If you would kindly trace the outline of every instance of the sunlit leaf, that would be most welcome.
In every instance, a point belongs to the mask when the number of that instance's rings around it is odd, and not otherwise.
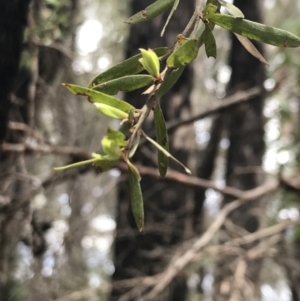
[[[101,141],[102,148],[105,153],[112,159],[118,160],[121,156],[121,152],[120,148],[118,144],[115,140],[109,139],[106,135]]]
[[[153,81],[153,77],[149,75],[129,75],[105,82],[100,84],[93,87],[93,90],[99,91],[103,93],[111,95],[115,95],[120,91],[128,92],[136,90],[144,87],[152,83]]]
[[[234,17],[237,18],[244,18],[244,15],[241,10],[232,4],[222,0],[218,0],[218,1],[229,13],[230,14]]]
[[[66,83],[62,85],[64,86],[72,93],[76,95],[78,95],[87,96],[91,102],[103,104],[108,106],[113,107],[128,114],[130,110],[134,109],[134,107],[130,104],[117,98],[111,96],[98,91],[83,87],[71,84],[66,84]]]
[[[243,19],[237,19],[231,16],[227,15],[218,14],[208,15],[208,20],[226,29],[234,32],[245,37],[276,46],[283,47],[300,47],[300,38],[296,36],[289,32],[273,27]]]
[[[105,104],[99,103],[94,103],[94,104],[98,111],[105,115],[106,116],[117,119],[124,119],[128,117],[128,114],[123,111],[120,110],[116,108]]]
[[[92,158],[94,159],[91,159],[83,161],[78,162],[64,166],[60,167],[55,167],[54,170],[56,171],[60,171],[67,170],[73,168],[75,168],[90,164],[95,162],[98,159]]]
[[[129,182],[131,201],[131,205],[134,218],[137,226],[140,232],[143,232],[144,224],[144,207],[142,194],[139,177],[136,174],[132,169],[132,168],[128,166],[128,172]]]
[[[194,39],[190,39],[168,57],[167,62],[168,67],[173,68],[179,68],[188,64],[194,60],[197,56],[200,45],[199,40]]]
[[[263,63],[267,65],[269,65],[268,63],[262,55],[249,39],[238,34],[234,33],[237,38],[247,51]]]
[[[132,75],[137,74],[143,71],[144,69],[139,60],[143,56],[140,54],[138,54],[116,65],[100,74],[93,79],[88,86],[90,88],[96,85],[115,79],[129,75]],[[165,47],[160,47],[152,50],[159,56],[162,56],[166,54],[169,50],[169,48]]]
[[[173,6],[165,24],[161,32],[161,36],[163,36],[166,28],[171,18],[178,6],[180,0],[175,0]]]
[[[110,128],[108,128],[106,136],[110,139],[113,140],[115,140],[120,147],[123,147],[127,145],[127,142],[125,140],[125,134],[120,131],[114,130]]]
[[[169,144],[167,130],[163,114],[160,106],[158,102],[154,110],[154,120],[156,132],[157,143],[167,151],[169,151]],[[161,177],[164,178],[167,172],[169,161],[169,157],[164,153],[159,150],[158,151],[158,166]]]
[[[141,48],[138,50],[140,50],[142,54],[142,58],[139,59],[139,60],[143,66],[146,71],[155,78],[159,78],[160,74],[160,63],[158,57],[155,52],[151,49],[146,50]]]
[[[161,14],[165,11],[171,8],[176,0],[157,0],[143,10],[130,17],[130,18],[125,21],[126,23],[133,24],[144,22],[152,19]]]
[[[205,45],[205,49],[207,57],[212,57],[216,58],[217,54],[216,42],[213,34],[209,26],[207,25],[206,24],[204,33]]]

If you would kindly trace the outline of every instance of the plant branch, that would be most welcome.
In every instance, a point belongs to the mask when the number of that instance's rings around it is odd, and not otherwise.
[[[217,114],[222,112],[233,107],[234,106],[247,102],[251,100],[256,96],[262,93],[262,91],[261,87],[255,87],[244,91],[242,91],[238,92],[231,96],[226,98],[219,104],[203,112],[196,115],[183,120],[179,120],[172,121],[167,123],[167,128],[168,132],[169,132],[173,131],[179,127],[190,124],[198,120]],[[153,133],[150,134],[154,134],[154,131]]]
[[[187,252],[174,262],[171,260],[169,265],[167,269],[162,273],[158,282],[149,293],[145,296],[144,301],[148,301],[155,300],[157,296],[161,293],[174,278],[179,273],[191,262],[192,262],[196,254],[209,244],[224,223],[228,215],[233,211],[244,204],[250,201],[274,191],[278,188],[279,184],[279,180],[272,180],[256,188],[249,190],[245,192],[243,197],[232,202],[223,207],[221,211],[218,216],[208,229],[200,238],[196,240]]]

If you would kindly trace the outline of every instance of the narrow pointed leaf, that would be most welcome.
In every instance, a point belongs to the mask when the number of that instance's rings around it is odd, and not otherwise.
[[[129,75],[105,82],[100,84],[93,87],[93,91],[94,90],[107,94],[111,95],[115,95],[120,91],[128,92],[136,90],[144,87],[153,83],[153,77],[149,75]]]
[[[181,67],[177,69],[172,71],[164,80],[158,91],[158,96],[162,96],[169,91],[178,80],[180,77],[185,67]]]
[[[218,1],[229,13],[230,14],[234,17],[237,18],[244,18],[244,15],[241,10],[232,4],[222,0],[218,0]]]
[[[60,167],[55,167],[54,169],[55,171],[59,171],[68,170],[68,169],[80,167],[88,164],[94,163],[97,159],[93,158],[93,159],[86,160],[84,161],[78,162],[64,166]]]
[[[131,201],[131,205],[134,218],[137,226],[140,232],[143,232],[144,224],[144,207],[142,193],[139,179],[136,175],[132,170],[131,168],[128,168],[129,185],[130,189]]]
[[[129,152],[129,158],[133,157],[139,145],[140,140],[140,136],[141,135],[137,134],[133,142],[132,143],[131,148]]]
[[[160,106],[158,102],[154,110],[154,120],[156,132],[157,143],[162,147],[168,152],[169,150],[169,144],[167,130],[163,114]],[[159,172],[162,178],[164,178],[167,172],[168,167],[169,163],[169,157],[164,153],[159,150],[158,151],[158,164]]]
[[[144,69],[139,60],[143,56],[140,54],[138,54],[114,66],[106,71],[105,71],[97,76],[89,83],[88,87],[90,88],[92,87],[108,81],[129,75],[132,75],[137,74],[143,71]],[[153,50],[159,57],[165,55],[169,50],[169,48],[165,47],[162,47],[154,49]]]
[[[143,132],[144,137],[150,142],[159,150],[178,164],[184,169],[186,173],[191,174],[191,172],[186,166],[173,156],[167,151],[156,142]]]
[[[205,25],[204,39],[205,45],[205,49],[207,57],[212,57],[216,58],[217,54],[216,42],[213,34],[212,31],[208,25]]]
[[[111,96],[98,91],[83,87],[71,84],[66,84],[66,83],[62,85],[64,86],[72,93],[76,95],[78,95],[87,96],[92,103],[99,103],[113,107],[117,109],[126,113],[129,113],[129,111],[135,108],[130,104],[117,98]]]
[[[163,36],[166,28],[171,18],[178,6],[180,0],[175,0],[173,6],[165,24],[161,32],[161,36]]]
[[[296,36],[289,32],[273,27],[243,19],[237,19],[231,16],[227,15],[218,14],[208,15],[208,20],[226,29],[243,36],[248,38],[276,46],[281,47],[300,47],[300,38]]]
[[[128,116],[128,114],[123,111],[120,110],[108,105],[100,103],[94,103],[94,104],[98,111],[102,113],[104,115],[112,118],[119,119],[126,119]]]
[[[144,22],[153,19],[157,16],[161,14],[172,7],[175,1],[176,0],[157,0],[143,10],[130,17],[130,18],[125,21],[126,23],[133,24]]]
[[[200,45],[199,40],[194,39],[190,39],[185,43],[177,50],[170,55],[167,60],[167,63],[168,67],[173,68],[179,68],[188,64],[194,60],[197,56]]]
[[[248,52],[259,60],[264,64],[268,66],[270,65],[268,63],[262,55],[249,39],[238,34],[234,33],[234,34],[240,42]]]

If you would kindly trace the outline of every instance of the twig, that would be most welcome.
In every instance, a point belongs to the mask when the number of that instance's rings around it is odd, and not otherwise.
[[[86,152],[84,149],[71,146],[65,146],[45,144],[38,144],[35,139],[31,139],[29,138],[23,143],[17,143],[15,144],[11,143],[3,142],[1,146],[1,151],[6,152],[14,152],[21,153],[27,151],[32,151],[38,153],[55,153],[59,154],[64,155],[74,156],[82,158],[91,158],[91,157],[90,153]]]
[[[200,238],[195,241],[190,250],[183,255],[180,259],[175,262],[170,261],[170,264],[160,278],[159,281],[147,295],[145,296],[144,301],[148,301],[155,300],[158,295],[165,289],[178,273],[180,273],[193,259],[195,255],[209,243],[224,223],[228,215],[233,211],[247,202],[262,196],[273,191],[277,189],[279,185],[279,180],[272,180],[254,189],[249,190],[245,192],[243,198],[241,198],[228,204],[223,208],[218,216],[208,229]]]
[[[175,171],[169,168],[164,180],[170,180],[178,182],[193,187],[199,187],[203,188],[212,189],[221,193],[225,195],[231,196],[237,198],[242,198],[247,191],[240,190],[233,187],[229,187],[229,186],[222,188],[216,184],[212,181],[207,180],[187,175],[183,173]],[[157,168],[147,167],[139,164],[135,164],[141,175],[145,175],[157,178],[160,178]],[[125,164],[120,162],[117,167],[122,170],[128,170]]]
[[[190,124],[196,121],[224,111],[234,106],[247,102],[252,99],[256,96],[262,93],[262,89],[259,87],[256,87],[243,91],[238,92],[233,95],[222,100],[222,103],[216,106],[196,115],[186,119],[173,121],[167,123],[167,128],[168,132],[174,131],[176,129],[181,126]]]
[[[162,83],[165,78],[171,71],[171,70],[167,65],[164,70],[161,74],[161,81],[156,84],[155,83],[154,89],[147,100],[144,106],[142,107],[141,112],[139,119],[134,128],[134,130],[129,140],[128,144],[128,148],[131,149],[132,145],[132,144],[135,140],[136,135],[137,135],[141,128],[143,124],[149,115],[152,109],[154,108],[160,97],[159,94],[159,87],[160,89]]]
[[[210,255],[233,254],[247,258],[253,259],[253,254],[255,253],[255,256],[261,256],[265,254],[265,252],[254,252],[250,251],[258,249],[258,247],[253,248],[245,253],[245,250],[237,247],[247,243],[251,243],[261,239],[271,237],[285,230],[289,227],[294,226],[300,223],[300,219],[296,221],[284,221],[276,225],[263,229],[259,230],[254,233],[249,234],[241,238],[234,239],[224,244],[216,245],[207,247],[193,257],[193,261],[200,260],[209,254]],[[91,296],[99,291],[104,292],[109,291],[112,285],[114,288],[123,289],[143,286],[146,288],[156,285],[164,275],[165,271],[153,276],[137,277],[129,279],[115,281],[110,285],[106,285],[99,288],[90,288],[75,292],[72,293],[54,300],[55,301],[74,301]],[[275,244],[278,240],[272,238],[267,245],[270,246]],[[172,262],[176,260],[181,260],[181,256],[174,255]],[[189,245],[186,245],[183,251],[190,249]],[[192,245],[196,242],[194,241],[191,245]]]

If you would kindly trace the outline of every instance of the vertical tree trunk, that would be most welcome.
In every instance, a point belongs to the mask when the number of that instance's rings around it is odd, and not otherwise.
[[[154,179],[146,176],[141,181],[145,205],[145,235],[138,234],[131,211],[128,184],[124,183],[119,186],[119,196],[117,208],[117,228],[114,253],[115,271],[112,280],[120,280],[134,277],[152,275],[161,272],[167,262],[168,253],[174,245],[181,243],[186,236],[191,234],[192,226],[192,204],[191,191],[182,185],[168,181]],[[171,46],[176,40],[176,35],[180,33],[186,25],[194,10],[193,1],[181,1],[179,6],[166,30],[164,37],[160,38],[160,32],[166,20],[166,15],[157,17],[152,21],[130,27],[130,34],[127,45],[126,56],[129,57],[138,53],[138,48],[154,48],[160,46]],[[174,120],[190,114],[190,92],[192,88],[193,74],[191,67],[187,67],[178,83],[174,87],[161,101],[166,120]],[[189,151],[194,142],[192,127],[188,129],[184,127],[174,132],[170,138],[170,145],[172,154],[184,163],[188,163],[189,157]],[[168,290],[163,300],[181,301],[185,300],[187,289],[185,275],[178,275],[176,281]],[[154,166],[153,162],[156,158],[156,151],[147,145],[134,156],[133,160],[147,166]],[[131,93],[126,97],[135,107],[141,108],[146,99],[140,92]],[[134,13],[145,8],[151,1],[132,0],[131,12]],[[121,296],[125,295],[128,291],[114,288],[111,295],[113,300],[117,300]],[[154,129],[153,121],[147,123],[143,128]]]
[[[227,157],[226,184],[230,186],[245,190],[254,188],[261,184],[264,180],[261,172],[262,162],[265,147],[264,140],[264,126],[263,115],[264,95],[259,95],[248,103],[239,106],[229,112],[227,116],[230,146],[228,150]],[[243,262],[238,260],[240,267],[232,259],[235,257],[223,257],[217,264],[214,276],[214,300],[219,301],[231,300],[234,296],[238,300],[258,300],[259,288],[258,278],[260,269],[261,261],[257,260]],[[234,36],[232,36],[232,46],[229,65],[232,69],[232,74],[228,89],[228,94],[234,93],[239,90],[243,90],[256,86],[262,87],[265,75],[264,66],[247,52]],[[257,214],[254,209],[260,207],[260,200],[241,207],[230,216],[231,221],[237,226],[249,232],[255,232],[260,226],[260,218]],[[254,21],[261,22],[260,9],[261,2],[257,0],[245,1],[241,0],[237,0],[233,3],[244,12],[246,18]],[[243,284],[242,286],[237,283],[238,268],[242,268],[246,263],[246,272],[239,275]],[[226,198],[225,203],[232,201],[232,199]],[[261,44],[256,47],[261,51]],[[245,285],[249,280],[252,285]]]
[[[19,66],[22,49],[23,35],[27,20],[27,16],[30,0],[14,0],[10,1],[2,0],[0,2],[0,79],[1,77],[0,86],[0,143],[5,138],[11,103],[10,98],[15,78],[17,74]]]
[[[53,84],[63,69],[69,72],[71,64],[69,59],[59,51],[50,47],[36,45],[39,37],[35,40],[31,35],[36,35],[43,30],[37,20],[41,17],[41,12],[48,4],[43,1],[36,0],[30,5],[31,0],[14,0],[10,1],[0,0],[0,147],[3,140],[12,144],[24,144],[29,132],[12,130],[7,125],[9,120],[22,123],[33,131],[37,115],[41,113],[34,105],[46,104],[50,93],[45,93],[45,88]],[[31,181],[33,177],[28,172],[27,168],[33,168],[40,164],[34,154],[27,156],[22,152],[5,152],[0,148],[0,301],[8,300],[13,301],[26,300],[24,295],[20,297],[21,286],[15,280],[15,272],[18,262],[18,243],[22,241],[32,248],[33,255],[37,256],[43,254],[46,249],[44,234],[37,222],[31,206],[32,191],[34,186]],[[65,47],[72,47],[75,26],[74,21],[78,0],[71,0],[64,4],[63,13],[68,19],[68,25],[55,24],[61,29]],[[47,286],[45,279],[41,274],[42,260],[37,259],[33,266],[37,266],[33,280],[36,289],[29,292],[28,300],[45,299],[49,298],[50,285]],[[26,57],[29,67],[24,67],[19,71],[20,60],[23,49],[23,34],[28,20],[29,25],[33,26],[27,38],[25,48],[30,58]],[[59,103],[60,113],[65,105],[65,101]],[[68,120],[65,113],[63,117],[66,125]],[[75,131],[74,126],[69,125],[73,132]],[[48,106],[54,107],[53,103]],[[62,128],[66,131],[66,126]],[[72,143],[76,143],[73,138]],[[30,13],[28,18],[29,6]]]
[[[0,2],[0,147],[7,133],[7,127],[11,105],[11,95],[14,83],[19,67],[22,49],[23,35],[27,20],[28,9],[30,0],[14,0],[10,1],[2,0]],[[1,173],[0,184],[0,300],[8,300],[11,286],[9,282],[12,269],[11,263],[14,257],[13,250],[14,246],[18,240],[14,234],[21,232],[20,223],[20,217],[13,219],[11,213],[11,207],[16,205],[13,200],[21,189],[20,183],[10,184],[10,180],[7,175],[14,169],[18,163],[18,158],[13,155],[7,155],[0,150],[0,169]]]

